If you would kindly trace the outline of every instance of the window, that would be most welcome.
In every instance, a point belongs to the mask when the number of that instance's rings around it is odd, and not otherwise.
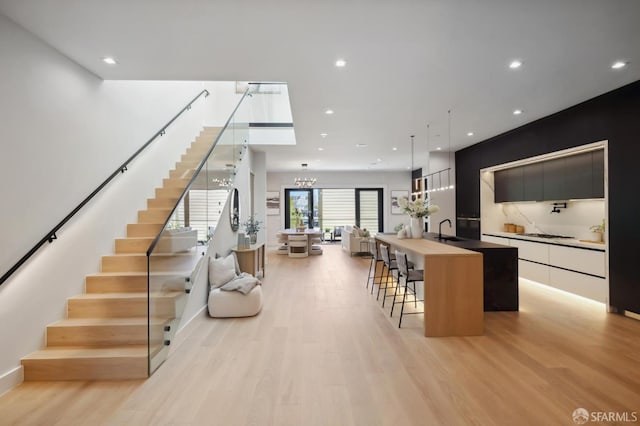
[[[199,241],[208,241],[208,227],[215,228],[217,225],[228,196],[228,190],[224,189],[216,189],[214,190],[190,190],[184,200],[178,206],[171,222],[174,227],[181,226],[189,226],[193,229],[197,230],[197,237]],[[185,204],[189,207],[185,210]]]

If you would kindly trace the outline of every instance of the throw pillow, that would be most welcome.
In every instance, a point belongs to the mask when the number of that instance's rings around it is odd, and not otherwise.
[[[213,289],[220,287],[236,277],[236,261],[233,253],[223,258],[210,258],[209,263],[209,280],[210,288]]]
[[[236,275],[240,275],[242,272],[240,268],[236,253],[237,252],[232,251],[231,252],[228,256],[233,256],[235,264],[235,271]],[[217,259],[223,257],[216,253],[215,254],[215,258]]]

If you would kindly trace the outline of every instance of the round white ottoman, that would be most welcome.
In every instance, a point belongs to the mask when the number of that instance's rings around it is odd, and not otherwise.
[[[208,302],[209,316],[216,318],[245,317],[257,315],[260,311],[262,306],[262,285],[256,285],[249,293],[245,295],[238,291],[226,291],[219,288],[212,290],[209,295]]]

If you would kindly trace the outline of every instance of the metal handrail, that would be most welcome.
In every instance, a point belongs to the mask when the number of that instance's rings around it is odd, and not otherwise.
[[[127,169],[128,164],[133,160],[154,141],[157,137],[165,134],[168,127],[181,115],[186,111],[191,109],[192,104],[202,96],[208,97],[210,93],[207,89],[203,90],[195,97],[155,134],[139,149],[120,166],[86,198],[77,206],[61,221],[35,245],[15,264],[0,278],[0,286],[34,254],[47,242],[51,243],[58,238],[56,233],[97,194],[119,174],[124,173]]]
[[[188,192],[201,170],[224,133],[235,114],[247,95],[252,96],[248,93],[253,83],[249,83],[249,87],[244,92],[240,100],[229,117],[224,126],[219,133],[214,142],[205,155],[193,174],[187,185],[179,197],[177,202],[164,222],[162,228],[149,247],[145,256],[149,257],[155,248],[167,225],[167,224],[171,219],[175,211],[187,192]]]

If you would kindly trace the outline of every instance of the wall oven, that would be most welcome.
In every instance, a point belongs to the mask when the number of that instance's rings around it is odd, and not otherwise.
[[[480,217],[456,217],[456,230],[457,236],[471,239],[480,240]]]

